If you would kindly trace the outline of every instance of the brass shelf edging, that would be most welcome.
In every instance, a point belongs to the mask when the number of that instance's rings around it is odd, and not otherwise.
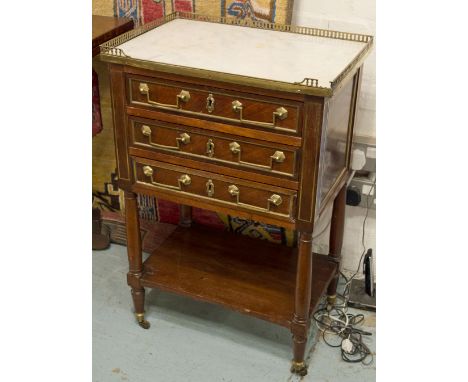
[[[348,78],[369,53],[373,44],[374,36],[323,29],[272,23],[247,19],[241,19],[201,15],[187,12],[175,12],[162,18],[153,21],[123,34],[100,45],[101,58],[103,61],[154,70],[168,73],[241,84],[280,91],[312,95],[328,97],[333,95],[333,93],[346,78]],[[312,77],[305,78],[301,81],[292,83],[245,76],[161,63],[133,58],[129,56],[118,46],[138,36],[175,19],[184,19],[254,28],[327,38],[365,43],[364,47],[359,53],[335,79],[327,86],[320,86],[317,80]]]

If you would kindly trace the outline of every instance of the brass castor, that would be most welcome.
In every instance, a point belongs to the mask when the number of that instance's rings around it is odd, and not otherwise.
[[[328,305],[334,306],[336,302],[336,295],[330,295],[328,296],[327,297],[327,301]]]
[[[303,376],[307,375],[307,366],[304,361],[300,362],[292,361],[291,369],[290,370],[291,372],[300,375],[298,376]]]
[[[149,329],[150,327],[150,323],[144,319],[144,313],[136,313],[135,315],[138,323],[140,327],[144,328],[145,329]]]

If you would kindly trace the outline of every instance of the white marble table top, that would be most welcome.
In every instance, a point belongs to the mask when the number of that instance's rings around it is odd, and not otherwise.
[[[143,60],[258,78],[292,83],[301,81],[306,77],[318,79],[318,86],[327,87],[364,47],[365,43],[327,38],[276,31],[183,19],[175,19],[118,46],[130,57]]]

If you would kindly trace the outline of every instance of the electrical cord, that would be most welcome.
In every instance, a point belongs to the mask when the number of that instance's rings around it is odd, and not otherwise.
[[[319,330],[321,331],[323,340],[328,346],[336,348],[340,347],[342,359],[346,362],[355,363],[361,362],[365,365],[370,365],[373,361],[373,356],[371,351],[367,345],[363,342],[363,336],[369,336],[373,334],[356,327],[364,323],[364,315],[347,313],[345,309],[335,307],[323,306],[315,312],[313,317]],[[340,340],[335,343],[331,343],[327,337],[329,335],[333,335]],[[369,362],[364,362],[369,356],[372,358]]]
[[[313,317],[318,329],[322,332],[322,336],[323,340],[328,346],[336,348],[340,347],[343,361],[351,363],[362,363],[367,366],[373,363],[373,355],[368,346],[363,341],[364,336],[370,336],[372,333],[359,329],[358,326],[362,325],[364,321],[364,314],[352,314],[347,312],[348,306],[350,287],[351,282],[360,271],[362,261],[366,252],[365,241],[365,227],[369,211],[369,199],[368,197],[365,217],[363,222],[362,237],[361,241],[363,249],[356,272],[349,279],[340,271],[341,278],[342,276],[345,282],[345,287],[342,294],[337,294],[337,301],[332,307],[324,301],[315,312]],[[326,336],[333,336],[339,338],[335,343],[331,343]],[[376,181],[375,179],[368,194],[370,195],[375,186]],[[366,359],[370,356],[370,361],[366,362]]]
[[[359,273],[362,261],[366,252],[365,239],[365,229],[370,207],[369,204],[369,198],[368,196],[366,203],[366,212],[365,217],[363,222],[362,235],[361,242],[363,250],[359,261],[357,270],[356,271],[351,277],[348,281],[346,278],[346,286],[348,286],[358,273]],[[376,184],[376,178],[375,178],[371,187],[368,194],[370,196]]]

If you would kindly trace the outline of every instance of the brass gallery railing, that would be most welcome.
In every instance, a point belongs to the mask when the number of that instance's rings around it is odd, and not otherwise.
[[[336,89],[358,68],[370,51],[374,40],[373,36],[361,34],[306,27],[271,23],[247,19],[207,16],[183,12],[175,12],[164,17],[155,20],[123,34],[105,43],[100,46],[101,56],[105,61],[125,64],[167,72],[169,71],[185,75],[195,75],[200,77],[230,82],[243,83],[249,85],[272,88],[279,90],[324,96],[331,96]],[[270,30],[275,31],[357,42],[363,43],[363,48],[349,63],[339,75],[331,82],[329,87],[320,86],[317,79],[309,77],[297,82],[291,83],[255,78],[173,65],[165,64],[133,58],[129,56],[118,46],[144,33],[176,19],[184,19]]]

